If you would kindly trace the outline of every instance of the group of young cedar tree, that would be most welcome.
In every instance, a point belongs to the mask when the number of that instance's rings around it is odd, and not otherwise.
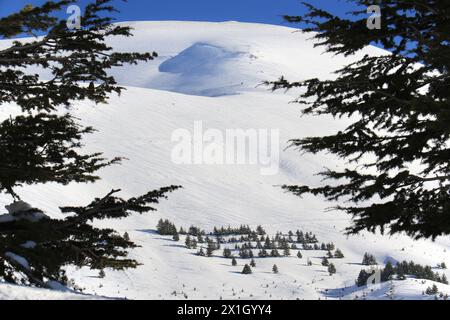
[[[285,237],[280,231],[272,239],[261,225],[254,230],[246,224],[238,227],[214,227],[214,231],[209,233],[196,226],[192,226],[185,230],[181,227],[179,230],[172,221],[161,219],[157,225],[157,232],[162,235],[172,236],[174,241],[180,241],[180,235],[186,236],[186,248],[191,249],[197,249],[197,238],[199,244],[207,243],[206,250],[201,246],[196,255],[203,257],[212,257],[214,252],[219,249],[221,243],[235,244],[244,242],[242,246],[236,245],[234,249],[239,250],[239,259],[251,259],[249,264],[245,264],[241,272],[243,274],[252,274],[256,264],[253,254],[252,249],[260,249],[259,258],[291,256],[288,244],[294,246],[295,242],[302,243],[304,250],[324,250],[328,253],[321,259],[321,265],[327,268],[329,274],[333,276],[337,271],[336,266],[328,260],[345,258],[343,252],[332,243],[320,245],[316,235],[310,232],[303,232],[299,230],[295,232],[289,231]],[[402,280],[406,279],[406,275],[447,284],[448,282],[446,275],[433,272],[431,266],[423,266],[412,262],[402,261],[393,266],[389,261],[384,268],[378,268],[381,272],[381,281],[385,282],[394,279]],[[361,264],[371,268],[361,270],[355,282],[357,286],[363,286],[367,284],[374,271],[372,266],[379,265],[374,255],[365,252]],[[230,248],[224,248],[223,257],[231,260],[231,264],[234,268],[239,265]],[[274,274],[280,273],[276,263],[271,269]],[[444,262],[437,265],[438,269],[447,269]],[[296,253],[299,259],[304,258],[300,250]],[[308,257],[306,265],[313,266],[312,262]],[[279,254],[278,249],[284,249],[285,255]],[[252,241],[260,244],[254,246]],[[216,237],[216,242],[210,239]],[[266,249],[273,249],[267,253]],[[228,239],[222,238],[228,236]],[[265,241],[261,241],[264,237]]]
[[[171,221],[161,219],[157,225],[158,234],[172,236],[174,241],[180,241],[180,234],[186,235],[186,247],[193,248],[191,245],[191,236],[195,237],[199,237],[200,244],[206,242],[203,238],[207,233],[199,228],[192,226],[186,231],[181,227],[179,232],[177,228]],[[217,243],[221,243],[221,236],[233,236],[240,235],[242,240],[244,236],[250,237],[251,235],[257,242],[261,242],[258,236],[262,237],[266,235],[264,228],[260,225],[254,231],[248,226],[241,225],[237,228],[226,227],[228,228],[221,227],[221,228],[214,227],[214,231],[208,235],[217,237]],[[328,257],[323,257],[322,265],[327,267],[330,275],[336,274],[336,268],[334,264],[329,262],[327,258],[343,258],[344,256],[341,250],[337,249],[334,255],[329,251],[335,249],[334,244],[331,243],[320,246],[316,244],[312,249],[317,248],[317,250],[328,250]],[[219,245],[210,240],[206,235],[206,241],[208,245],[205,253],[202,246],[197,253],[198,256],[211,256],[215,250],[219,249]],[[250,264],[245,264],[242,270],[241,274],[252,274],[252,268],[256,268],[256,263],[252,256],[243,257],[241,254],[241,258],[251,258]],[[223,255],[226,258],[231,258],[231,263],[233,267],[238,265],[236,258],[233,257],[231,249],[225,247]],[[305,233],[297,231],[297,238],[310,238],[317,242],[316,236],[311,233]],[[266,256],[277,257],[281,256],[276,248],[272,250],[272,254]],[[286,241],[286,238],[282,237],[281,233],[278,233],[276,237],[277,241]],[[276,263],[272,268],[273,273],[277,274],[280,272]],[[293,232],[289,231],[288,235],[290,240],[294,236]],[[303,256],[299,250],[296,256],[301,259]],[[313,265],[309,258],[307,261],[308,266]],[[286,249],[289,253],[284,256],[290,256],[289,248]],[[228,240],[234,243],[237,241]],[[265,240],[269,240],[268,235]],[[272,244],[274,241],[268,243]]]

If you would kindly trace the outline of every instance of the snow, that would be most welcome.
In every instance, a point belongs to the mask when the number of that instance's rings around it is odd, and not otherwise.
[[[426,289],[430,287],[434,284],[436,284],[440,293],[436,296],[441,299],[440,294],[444,295],[450,295],[449,285],[445,285],[426,280],[408,278],[403,281],[391,281],[380,284],[377,286],[367,286],[359,288],[347,288],[343,290],[328,291],[327,296],[344,300],[435,300],[436,295],[425,295]]]
[[[298,198],[276,187],[283,184],[319,184],[320,178],[313,175],[325,167],[340,168],[344,163],[329,155],[302,155],[291,149],[284,150],[289,139],[331,133],[343,127],[347,121],[328,118],[300,117],[299,105],[288,103],[296,97],[296,92],[271,92],[260,84],[266,80],[275,80],[283,75],[292,80],[300,80],[312,77],[333,77],[332,71],[365,54],[383,54],[382,49],[367,47],[355,57],[342,57],[323,54],[321,48],[314,48],[309,36],[286,27],[232,22],[220,23],[192,22],[129,22],[135,29],[135,37],[110,40],[116,50],[157,51],[160,57],[149,63],[126,67],[112,72],[127,89],[121,97],[113,96],[109,104],[96,106],[88,102],[77,103],[72,112],[87,125],[92,125],[100,131],[86,138],[86,152],[102,150],[107,157],[122,156],[128,159],[121,165],[103,169],[99,173],[103,180],[95,184],[46,185],[26,186],[17,190],[23,200],[53,217],[63,218],[57,207],[71,205],[84,205],[114,189],[120,188],[124,197],[140,195],[151,189],[174,184],[184,186],[159,204],[158,212],[147,215],[135,215],[119,221],[95,222],[102,227],[113,227],[121,233],[125,232],[140,246],[129,254],[143,264],[134,270],[119,271],[105,270],[107,277],[100,279],[97,271],[68,267],[68,275],[87,293],[100,296],[134,299],[331,299],[362,297],[365,289],[355,288],[354,282],[363,266],[359,265],[365,252],[373,253],[379,262],[409,260],[434,266],[442,261],[450,266],[449,239],[442,237],[433,242],[424,240],[416,241],[401,235],[391,237],[364,233],[349,238],[342,233],[349,224],[349,217],[343,213],[325,211],[331,204],[312,196]],[[332,277],[320,263],[324,251],[303,251],[303,260],[296,257],[256,259],[257,266],[251,275],[239,274],[246,262],[238,259],[238,266],[232,267],[230,261],[220,257],[221,250],[212,258],[197,257],[194,250],[185,249],[183,241],[175,242],[154,232],[159,218],[167,219],[186,229],[192,224],[211,232],[214,226],[262,225],[270,234],[299,230],[315,232],[320,242],[334,242],[344,253],[345,259],[332,259],[338,271]],[[280,130],[280,171],[275,175],[262,176],[258,165],[179,165],[171,161],[171,151],[175,145],[171,138],[173,132],[181,128],[193,131],[194,121],[203,121],[204,128],[214,128],[223,132],[229,128]],[[47,299],[63,298],[65,294],[0,285],[0,298]],[[422,292],[431,284],[410,279],[394,283],[397,299],[417,298],[423,300]],[[384,298],[390,284],[386,282],[381,289],[366,295],[375,299]],[[0,205],[4,206],[13,201],[9,196],[0,195]],[[0,119],[10,115],[4,107],[0,112]],[[271,273],[273,264],[278,264],[279,274]],[[449,286],[440,285],[440,291],[449,292]],[[314,263],[307,267],[307,257]],[[445,273],[449,277],[448,270],[434,270]]]
[[[0,283],[0,300],[104,300],[106,299],[98,296],[85,295],[73,292],[66,292],[54,290],[41,289]]]
[[[48,216],[32,207],[31,205],[23,201],[17,201],[9,205],[6,205],[5,208],[8,212],[7,214],[0,215],[0,223],[12,222],[19,220],[27,220],[31,222],[35,222],[48,217]]]

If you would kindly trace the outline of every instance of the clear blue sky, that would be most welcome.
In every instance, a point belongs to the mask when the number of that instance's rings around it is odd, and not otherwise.
[[[119,0],[114,0],[113,3],[121,12],[114,15],[118,21],[141,20],[181,20],[204,21],[227,21],[232,20],[244,22],[253,22],[284,25],[285,23],[280,16],[284,14],[295,15],[301,14],[305,11],[300,0],[189,0],[128,0],[127,4]],[[309,2],[321,8],[327,9],[332,12],[338,15],[342,15],[353,8],[343,0],[309,0]],[[0,17],[5,16],[18,10],[27,4],[31,4],[38,5],[47,2],[44,0],[0,0]],[[89,0],[79,0],[78,2],[82,4],[89,2]]]

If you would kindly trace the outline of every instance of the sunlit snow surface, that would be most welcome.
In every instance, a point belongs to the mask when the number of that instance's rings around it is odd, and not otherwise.
[[[300,117],[300,105],[288,103],[296,97],[296,92],[272,92],[260,84],[266,80],[275,80],[282,75],[292,80],[301,80],[313,77],[332,77],[332,71],[365,54],[384,54],[381,49],[367,48],[356,57],[343,58],[322,53],[322,48],[314,48],[309,36],[286,27],[230,22],[222,23],[166,22],[132,22],[135,37],[115,39],[111,42],[118,51],[157,51],[160,57],[148,63],[131,66],[112,71],[121,84],[129,88],[121,97],[112,96],[109,105],[96,106],[88,102],[77,103],[72,112],[86,124],[94,126],[100,131],[86,138],[86,151],[104,151],[108,157],[121,156],[129,159],[120,165],[101,170],[102,181],[93,185],[75,184],[65,187],[54,185],[28,186],[18,190],[23,200],[55,217],[61,217],[57,206],[88,204],[94,197],[104,195],[112,189],[121,188],[123,197],[143,194],[151,189],[174,184],[184,186],[158,205],[158,212],[142,216],[136,215],[120,221],[103,221],[98,225],[115,227],[120,233],[128,232],[131,239],[141,246],[131,252],[131,256],[143,264],[136,269],[123,272],[106,271],[106,278],[99,280],[97,271],[69,269],[69,276],[88,293],[103,296],[133,299],[209,299],[352,299],[356,296],[378,299],[386,298],[391,285],[395,287],[394,294],[395,299],[426,298],[421,293],[431,284],[412,279],[402,282],[388,283],[376,290],[353,287],[354,282],[362,267],[360,263],[365,252],[373,253],[379,262],[409,260],[434,266],[441,262],[450,263],[448,238],[440,238],[435,241],[413,241],[405,236],[390,237],[363,233],[359,236],[345,237],[342,232],[349,224],[349,217],[342,213],[324,211],[331,205],[318,198],[306,196],[301,199],[283,192],[278,186],[284,184],[317,184],[321,180],[313,174],[326,167],[341,168],[343,163],[329,155],[302,155],[291,149],[281,152],[279,174],[272,176],[261,176],[258,166],[236,165],[177,165],[171,162],[172,132],[180,127],[193,131],[194,121],[202,120],[205,128],[228,129],[280,129],[280,149],[285,149],[290,138],[328,134],[344,127],[346,121],[323,118]],[[333,260],[338,273],[331,277],[320,264],[324,251],[303,251],[304,258],[258,259],[253,275],[241,275],[243,261],[236,267],[222,257],[203,258],[184,248],[182,241],[178,243],[154,233],[156,223],[162,216],[185,228],[193,224],[209,231],[215,226],[262,225],[271,233],[300,229],[314,232],[321,242],[334,242],[344,253],[345,259]],[[0,285],[0,298],[59,298],[56,293],[45,295],[31,290]],[[4,195],[0,197],[1,207],[10,203],[11,199]],[[270,272],[275,262],[281,272],[276,275]],[[0,117],[7,117],[10,111],[3,106]],[[313,267],[305,265],[308,257],[313,261]],[[450,292],[448,286],[440,285],[441,291]]]

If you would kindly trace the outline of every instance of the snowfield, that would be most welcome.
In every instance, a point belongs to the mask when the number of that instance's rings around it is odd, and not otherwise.
[[[122,156],[128,159],[121,165],[104,169],[99,173],[103,180],[95,184],[47,185],[26,186],[17,190],[23,200],[53,217],[62,217],[58,206],[89,204],[94,197],[104,196],[112,189],[121,188],[123,197],[137,196],[160,186],[183,185],[183,189],[175,192],[157,206],[158,212],[141,216],[137,215],[118,221],[95,222],[100,226],[113,227],[121,233],[126,232],[140,246],[129,254],[143,264],[136,269],[119,272],[107,270],[105,279],[98,278],[98,271],[68,268],[68,274],[87,294],[104,297],[134,299],[428,299],[435,297],[422,294],[433,282],[414,279],[384,283],[378,288],[355,288],[355,280],[363,267],[361,261],[365,251],[375,255],[379,263],[406,260],[433,266],[443,262],[450,266],[449,238],[439,238],[435,241],[414,241],[405,236],[392,237],[365,233],[347,238],[342,232],[350,223],[349,217],[343,213],[325,210],[333,204],[311,196],[300,198],[283,192],[278,186],[284,184],[318,184],[321,180],[314,174],[326,167],[342,167],[342,162],[329,155],[303,155],[287,147],[289,139],[330,133],[345,126],[345,119],[300,117],[300,105],[288,103],[297,97],[295,92],[272,92],[260,84],[266,80],[275,80],[283,75],[292,81],[315,77],[333,77],[333,71],[365,54],[384,54],[380,48],[368,47],[356,57],[345,58],[322,53],[322,48],[314,48],[309,36],[287,27],[231,22],[218,23],[195,22],[129,22],[134,29],[135,37],[116,39],[112,43],[116,50],[157,51],[160,58],[150,62],[113,71],[120,84],[128,88],[121,97],[113,96],[108,105],[96,105],[86,102],[76,104],[72,111],[84,124],[93,126],[100,131],[86,138],[86,151],[103,151],[107,157]],[[300,230],[314,232],[320,242],[333,242],[345,255],[345,259],[331,259],[338,272],[331,277],[321,263],[324,251],[302,251],[303,259],[295,257],[255,259],[257,265],[252,275],[240,275],[244,264],[250,262],[239,259],[235,268],[219,249],[211,258],[195,256],[196,251],[184,248],[184,236],[179,243],[156,233],[156,224],[160,218],[168,219],[184,229],[194,225],[211,232],[215,226],[262,225],[269,234]],[[173,131],[182,128],[192,132],[195,121],[202,121],[204,129],[274,129],[280,131],[280,169],[276,175],[261,175],[259,165],[182,165],[171,162],[172,149],[177,144],[171,140]],[[90,299],[95,297],[55,291],[32,289],[0,284],[0,299]],[[12,203],[11,197],[0,195],[0,208]],[[8,117],[12,111],[4,106],[0,111],[0,118]],[[450,294],[450,286],[437,284],[441,292]],[[271,273],[274,263],[279,267],[279,274]],[[448,270],[435,270],[439,272],[450,276]],[[308,258],[313,262],[312,266],[307,265]]]

